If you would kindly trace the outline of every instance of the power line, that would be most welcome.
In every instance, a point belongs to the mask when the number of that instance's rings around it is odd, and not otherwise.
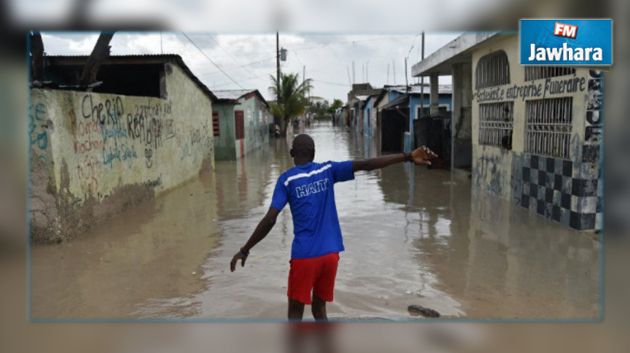
[[[409,50],[407,54],[407,57],[409,57],[415,45],[415,43],[417,39],[422,33],[423,32],[419,32],[419,33],[415,35],[410,46]]]
[[[326,81],[318,79],[311,78],[314,82],[318,82],[331,85],[335,85],[339,86],[348,87],[348,84],[341,83],[337,82]]]
[[[218,84],[213,84],[212,87],[214,89],[224,87],[229,85],[230,84],[232,83],[228,82],[221,82]],[[253,78],[248,78],[241,81],[245,82],[252,81],[254,80],[261,79],[263,78],[257,77],[251,77]]]
[[[206,33],[211,40],[215,42],[218,47],[235,62],[235,63],[240,64],[239,60],[238,60],[232,55],[222,46],[220,44],[211,34],[207,33]],[[243,69],[248,72],[253,76],[251,77],[258,77],[255,73],[245,66],[248,66],[246,65],[242,65],[238,67]]]
[[[378,41],[385,40],[403,40],[406,35],[399,35],[397,36],[392,36],[373,38],[367,39],[349,40],[331,41],[327,43],[323,43],[314,45],[309,45],[303,46],[297,45],[293,47],[302,50],[307,50],[318,49],[327,46],[347,45],[348,44],[354,45],[355,43],[366,42]]]
[[[242,89],[244,89],[244,87],[242,86],[228,74],[224,71],[220,65],[219,65],[213,60],[195,43],[185,32],[181,32],[194,47],[206,58],[218,69],[235,84]]]
[[[241,65],[227,66],[222,67],[225,69],[236,69],[247,66],[251,66],[262,63],[272,60],[275,60],[275,56],[271,57],[268,57],[264,59],[250,62]],[[203,72],[198,74],[198,76],[210,76],[218,74],[221,74],[221,72],[213,71],[211,72]]]

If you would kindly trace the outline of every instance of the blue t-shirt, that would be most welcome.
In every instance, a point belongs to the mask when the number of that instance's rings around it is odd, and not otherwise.
[[[316,257],[344,250],[343,241],[335,203],[333,183],[355,179],[351,161],[337,162],[328,161],[323,163],[312,162],[291,168],[283,173],[278,179],[272,198],[271,207],[281,211],[288,201],[290,205],[294,227],[294,236],[291,255],[292,259]]]

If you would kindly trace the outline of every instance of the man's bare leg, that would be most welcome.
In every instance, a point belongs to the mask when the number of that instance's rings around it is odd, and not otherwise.
[[[327,321],[327,319],[326,302],[313,293],[312,298],[312,313],[315,320],[320,321]]]
[[[291,299],[289,299],[288,308],[288,320],[291,321],[301,321],[303,317],[304,309],[305,304],[302,303],[298,301]]]

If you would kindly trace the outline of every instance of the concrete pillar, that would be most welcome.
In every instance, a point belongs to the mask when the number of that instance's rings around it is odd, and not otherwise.
[[[430,115],[435,117],[438,113],[439,109],[439,100],[438,81],[438,77],[439,77],[437,73],[432,73],[430,76]]]
[[[455,128],[456,122],[460,120],[461,102],[461,98],[462,94],[461,87],[462,83],[461,72],[461,66],[455,63],[452,67],[452,84],[451,125],[450,129],[451,131],[450,162],[450,169],[454,171],[455,165]]]
[[[471,65],[466,63],[454,64],[452,67],[452,79],[453,83],[452,90],[451,149],[451,167],[455,168],[471,166],[472,160],[472,113],[471,109],[472,101],[472,86]]]

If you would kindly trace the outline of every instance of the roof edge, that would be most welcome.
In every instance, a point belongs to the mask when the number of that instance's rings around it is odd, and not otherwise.
[[[411,73],[413,77],[424,76],[432,72],[430,71],[443,63],[464,53],[476,46],[500,34],[501,32],[497,31],[493,32],[464,33],[434,52],[423,60],[418,62],[412,66]]]

